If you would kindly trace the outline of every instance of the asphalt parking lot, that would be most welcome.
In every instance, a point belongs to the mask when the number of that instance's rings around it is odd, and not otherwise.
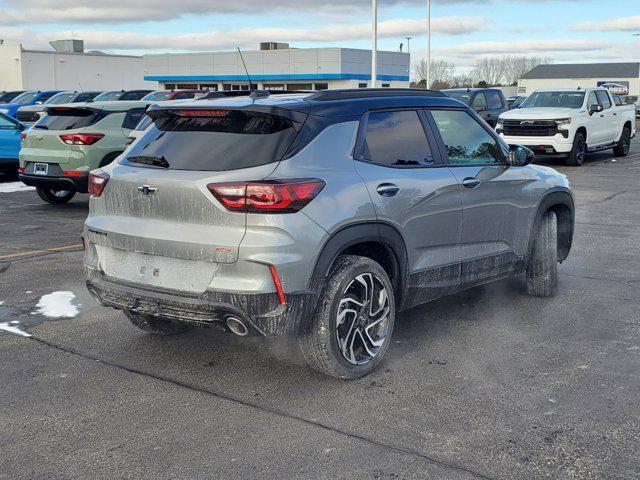
[[[33,191],[0,193],[0,303],[0,322],[18,326],[33,335],[29,338],[0,331],[0,479],[142,478],[294,478],[451,479],[640,478],[640,246],[640,142],[635,139],[630,157],[614,160],[609,152],[590,156],[583,167],[565,167],[560,160],[541,160],[568,175],[578,197],[576,235],[571,256],[560,268],[559,294],[551,300],[527,297],[519,280],[505,281],[459,294],[401,314],[394,333],[394,343],[378,371],[363,380],[344,382],[324,377],[306,368],[294,342],[238,339],[214,330],[196,330],[176,338],[156,338],[132,327],[121,313],[98,306],[84,288],[80,234],[89,199],[80,195],[66,206],[45,205]],[[56,291],[72,291],[80,313],[76,317],[53,321],[33,312],[41,296]]]

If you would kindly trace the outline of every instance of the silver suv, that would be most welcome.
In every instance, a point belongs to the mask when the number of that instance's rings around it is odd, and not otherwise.
[[[178,334],[193,326],[218,326],[238,336],[296,335],[307,362],[318,371],[341,378],[357,378],[374,370],[389,346],[397,312],[470,287],[524,273],[528,294],[550,297],[557,289],[557,264],[568,256],[573,237],[574,202],[566,177],[549,168],[531,165],[532,153],[521,147],[508,147],[471,108],[434,91],[368,89],[273,96],[261,91],[246,97],[160,104],[147,111],[154,125],[114,163],[90,174],[90,211],[84,231],[88,289],[100,304],[122,310],[135,326],[158,335]]]

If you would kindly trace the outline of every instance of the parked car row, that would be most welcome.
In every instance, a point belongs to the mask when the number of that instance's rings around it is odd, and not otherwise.
[[[42,130],[61,129],[66,128],[60,120],[66,110],[68,119],[76,112],[87,112],[86,108],[100,110],[105,117],[110,108],[122,112],[141,106],[145,108],[152,103],[174,100],[191,99],[197,96],[206,96],[209,92],[202,90],[119,90],[105,92],[91,91],[22,91],[0,92],[0,173],[14,175],[18,173],[19,155],[22,137],[26,141],[28,128],[35,127],[39,133],[33,138],[43,138],[37,150],[44,158],[49,147],[64,148],[65,144],[61,141],[47,144],[42,134]],[[86,185],[82,187],[81,175],[76,173],[76,182],[71,182],[76,187],[56,196],[44,191],[40,192],[42,197],[58,203],[73,196],[74,191],[86,191]],[[116,141],[117,148],[108,153],[123,152],[129,132],[136,124],[131,122],[132,115],[118,132],[124,132],[124,141]],[[95,163],[89,161],[86,165],[86,171],[99,166],[101,162]],[[108,141],[101,141],[95,152],[107,148]],[[144,102],[137,106],[124,103],[137,101]],[[116,102],[116,105],[108,106],[107,102]],[[73,127],[80,128],[81,122]],[[76,106],[79,110],[69,110]],[[29,148],[34,148],[29,140]],[[85,116],[84,123],[88,121]],[[69,182],[61,182],[68,185]]]

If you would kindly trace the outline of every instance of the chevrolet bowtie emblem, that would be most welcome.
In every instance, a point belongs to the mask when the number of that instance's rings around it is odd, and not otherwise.
[[[159,188],[154,188],[148,185],[142,185],[137,188],[138,191],[146,195],[152,195],[157,193],[158,189]]]

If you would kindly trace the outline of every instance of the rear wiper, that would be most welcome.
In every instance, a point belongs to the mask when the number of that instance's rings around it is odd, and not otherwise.
[[[129,156],[128,160],[135,163],[145,164],[165,168],[169,168],[169,164],[164,156]]]

